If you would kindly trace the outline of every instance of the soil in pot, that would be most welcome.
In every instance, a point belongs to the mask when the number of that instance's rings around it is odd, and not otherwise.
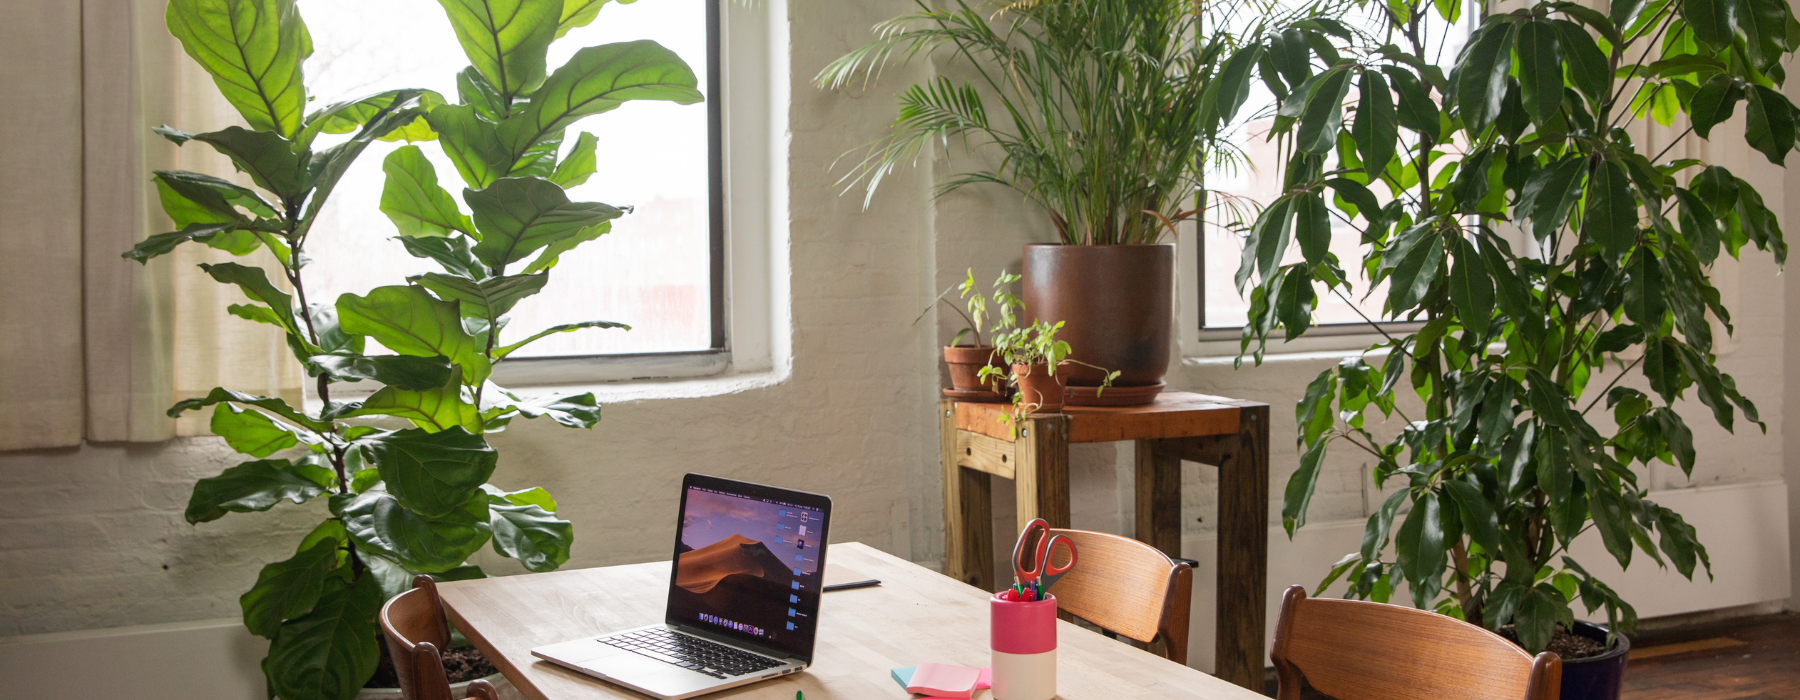
[[[443,666],[451,684],[455,684],[485,678],[498,673],[496,667],[483,656],[479,650],[473,647],[451,648],[442,653]],[[368,688],[399,688],[397,675],[386,642],[380,644],[381,656],[374,676],[364,685]]]
[[[1606,654],[1607,648],[1603,641],[1572,633],[1562,627],[1558,626],[1547,649],[1565,660],[1582,659]],[[1504,625],[1497,633],[1515,644],[1519,644],[1513,625]]]
[[[1557,628],[1548,649],[1563,658],[1560,692],[1561,700],[1619,700],[1623,686],[1623,678],[1628,662],[1630,639],[1622,635],[1617,635],[1609,648],[1606,643],[1608,635],[1604,627],[1578,620],[1572,629]],[[1511,626],[1505,626],[1499,632],[1509,639],[1513,639]]]

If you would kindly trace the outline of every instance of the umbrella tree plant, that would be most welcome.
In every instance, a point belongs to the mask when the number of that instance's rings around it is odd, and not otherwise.
[[[1761,426],[1756,407],[1715,364],[1715,324],[1731,333],[1730,316],[1709,276],[1716,262],[1751,245],[1784,262],[1786,250],[1777,222],[1752,183],[1714,163],[1678,158],[1635,144],[1625,124],[1645,118],[1702,138],[1737,139],[1736,128],[1721,125],[1741,105],[1747,144],[1778,165],[1794,147],[1796,108],[1780,91],[1783,61],[1800,43],[1800,26],[1783,0],[1614,0],[1604,11],[1569,2],[1542,2],[1482,18],[1447,74],[1432,63],[1433,34],[1458,17],[1459,1],[1396,0],[1369,6],[1374,19],[1362,29],[1331,21],[1300,22],[1234,54],[1226,64],[1216,108],[1229,119],[1256,78],[1279,100],[1271,132],[1289,149],[1282,193],[1250,227],[1238,283],[1254,282],[1243,346],[1259,360],[1270,334],[1303,335],[1320,295],[1370,294],[1375,287],[1352,291],[1345,263],[1328,250],[1334,219],[1361,234],[1362,270],[1373,285],[1386,284],[1384,315],[1422,323],[1415,332],[1382,331],[1386,340],[1318,375],[1297,407],[1302,464],[1287,484],[1282,521],[1290,534],[1302,525],[1329,446],[1368,453],[1376,485],[1394,490],[1367,522],[1362,548],[1336,564],[1321,587],[1347,576],[1350,596],[1384,600],[1403,582],[1415,604],[1497,628],[1512,623],[1524,648],[1541,651],[1578,601],[1589,613],[1603,608],[1614,632],[1630,632],[1637,619],[1631,606],[1569,554],[1570,541],[1592,530],[1622,567],[1639,553],[1688,577],[1709,564],[1706,550],[1682,516],[1650,500],[1633,463],[1668,462],[1690,475],[1697,459],[1692,432],[1679,411],[1701,408],[1728,431],[1742,418]],[[1395,435],[1368,423],[1370,408],[1405,421]],[[1397,394],[1414,390],[1424,405],[1413,415]]]
[[[587,328],[627,328],[604,320],[557,326],[502,345],[508,310],[543,288],[560,255],[609,231],[625,208],[569,200],[564,190],[594,173],[596,137],[583,132],[563,154],[566,131],[577,121],[640,98],[698,103],[696,75],[675,54],[651,41],[585,47],[553,72],[546,66],[548,46],[572,28],[594,21],[602,0],[440,0],[472,65],[457,75],[458,103],[425,90],[393,90],[308,111],[302,63],[311,52],[310,36],[292,0],[171,0],[166,25],[249,125],[196,134],[160,126],[155,132],[180,145],[204,144],[227,157],[255,188],[198,172],[156,171],[154,180],[165,211],[179,230],[150,237],[124,256],[143,262],[194,241],[241,256],[265,249],[277,265],[273,282],[266,268],[230,262],[200,266],[214,280],[238,287],[252,303],[231,305],[231,314],[278,328],[317,392],[318,410],[224,388],[176,404],[168,414],[212,407],[211,430],[251,459],[196,484],[185,515],[192,524],[322,497],[329,502],[325,520],[299,541],[292,557],[267,565],[241,600],[246,627],[272,641],[263,666],[271,692],[289,700],[339,700],[355,695],[375,670],[379,656],[375,615],[380,605],[421,573],[452,579],[484,575],[466,561],[486,544],[532,571],[554,570],[568,559],[574,531],[542,488],[508,492],[487,483],[499,461],[485,437],[515,418],[547,418],[566,427],[591,428],[601,416],[592,393],[525,399],[492,383],[493,368],[523,346],[548,334]],[[345,170],[375,141],[439,142],[465,181],[465,215],[415,142],[396,149],[381,163],[387,177],[379,206],[393,220],[408,253],[438,262],[443,269],[324,303],[308,299],[306,243],[319,214]],[[343,385],[364,382],[382,385],[364,398],[343,398]],[[362,424],[362,418],[386,418],[387,429]],[[371,354],[375,342],[395,354]]]

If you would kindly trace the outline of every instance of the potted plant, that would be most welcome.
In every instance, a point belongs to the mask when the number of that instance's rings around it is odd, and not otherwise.
[[[1059,412],[1065,405],[1065,386],[1072,367],[1083,367],[1098,373],[1102,379],[1095,392],[1103,392],[1120,373],[1071,358],[1072,344],[1057,337],[1064,324],[1038,320],[1022,323],[1019,316],[1020,300],[1011,291],[1011,285],[1019,281],[1019,276],[1003,271],[994,283],[992,297],[1001,319],[993,334],[995,353],[1002,361],[1002,366],[983,366],[978,374],[983,380],[997,381],[1004,376],[1016,390],[1011,399],[1017,413]],[[1003,413],[1002,420],[1010,420],[1011,416]]]
[[[929,144],[956,138],[973,148],[996,146],[1003,156],[996,167],[953,174],[939,185],[939,195],[972,183],[1001,183],[1049,212],[1059,244],[1025,247],[1023,304],[1032,319],[1063,324],[1062,336],[1091,361],[1121,372],[1111,402],[1147,403],[1160,391],[1170,358],[1175,247],[1160,242],[1174,221],[1197,215],[1190,202],[1201,190],[1196,174],[1202,160],[1232,158],[1230,149],[1220,149],[1201,105],[1237,35],[1220,27],[1239,11],[1228,4],[1198,4],[1183,0],[1069,0],[1000,4],[979,11],[962,0],[942,7],[919,0],[919,11],[876,25],[877,39],[835,60],[816,77],[816,86],[830,89],[873,78],[891,61],[904,62],[941,51],[976,74],[973,82],[942,77],[906,88],[888,135],[868,145],[843,183],[863,183],[870,197],[887,173],[915,158]],[[1078,365],[1068,372],[1070,402],[1097,403],[1104,373]],[[1280,9],[1254,25],[1310,12]]]
[[[986,297],[977,290],[971,267],[964,281],[947,288],[914,321],[915,325],[938,304],[942,303],[960,316],[967,325],[956,333],[949,345],[944,347],[944,359],[953,387],[942,390],[946,396],[959,400],[981,402],[996,402],[1004,400],[1008,394],[1008,386],[999,376],[981,376],[982,368],[992,366],[1003,371],[1005,367],[992,344],[986,342],[982,335],[982,328],[989,315]],[[947,297],[956,290],[967,309],[951,304]],[[964,337],[973,337],[974,344],[963,344]]]
[[[1748,144],[1778,165],[1794,146],[1794,105],[1777,89],[1800,28],[1786,3],[1761,0],[1728,7],[1708,2],[1617,2],[1605,13],[1575,3],[1545,2],[1484,18],[1447,74],[1429,60],[1462,4],[1401,0],[1381,5],[1362,31],[1334,21],[1299,22],[1231,55],[1213,109],[1233,116],[1253,75],[1277,97],[1272,134],[1291,146],[1282,194],[1249,229],[1240,285],[1254,277],[1244,346],[1259,362],[1270,334],[1304,335],[1320,294],[1352,295],[1346,266],[1328,248],[1333,217],[1357,229],[1369,291],[1386,284],[1383,316],[1422,324],[1410,333],[1373,327],[1385,340],[1317,376],[1297,406],[1301,466],[1287,483],[1282,520],[1289,533],[1302,526],[1329,445],[1347,445],[1372,457],[1374,484],[1394,491],[1368,521],[1361,549],[1338,561],[1320,587],[1346,577],[1350,596],[1384,601],[1403,583],[1413,604],[1509,633],[1534,654],[1571,633],[1597,638],[1600,657],[1565,659],[1562,698],[1616,697],[1636,611],[1568,552],[1574,538],[1591,529],[1622,567],[1640,554],[1687,577],[1710,566],[1706,550],[1681,515],[1652,501],[1630,465],[1662,460],[1690,474],[1696,459],[1692,432],[1676,406],[1691,397],[1728,431],[1741,416],[1763,428],[1755,406],[1716,365],[1714,322],[1731,333],[1730,316],[1708,274],[1722,253],[1735,257],[1748,243],[1784,262],[1787,250],[1775,217],[1752,184],[1717,165],[1638,147],[1621,124],[1645,117],[1708,139],[1742,102]],[[1575,604],[1605,613],[1605,628],[1576,622]],[[1408,410],[1398,393],[1412,390],[1422,399],[1421,414]],[[1371,408],[1405,422],[1395,427],[1368,421]],[[1595,409],[1608,413],[1616,427],[1596,425]],[[1508,242],[1509,227],[1529,240]],[[1300,259],[1283,257],[1292,240]]]
[[[329,502],[327,517],[297,543],[293,557],[267,565],[241,600],[246,628],[272,641],[263,666],[271,693],[287,700],[345,700],[359,693],[380,659],[376,612],[419,573],[450,580],[484,576],[466,560],[486,544],[532,571],[554,570],[569,558],[574,528],[556,515],[556,501],[541,488],[507,491],[487,483],[500,458],[484,437],[518,418],[545,418],[568,427],[591,428],[601,416],[592,393],[525,397],[495,385],[492,369],[521,347],[547,335],[587,328],[628,329],[621,323],[594,321],[546,328],[510,343],[499,342],[508,309],[543,288],[559,255],[607,232],[623,208],[569,201],[562,188],[593,173],[595,139],[583,133],[570,154],[558,158],[567,128],[632,98],[699,102],[695,75],[673,52],[647,40],[583,48],[554,72],[546,69],[546,51],[562,28],[592,21],[593,11],[562,17],[562,2],[515,4],[508,23],[495,27],[482,0],[443,4],[472,65],[459,74],[459,104],[428,91],[402,88],[308,111],[302,63],[312,49],[307,29],[292,1],[170,0],[166,26],[249,124],[198,135],[163,126],[155,131],[179,145],[210,147],[231,160],[254,188],[195,171],[157,171],[154,178],[165,211],[179,230],[151,236],[124,256],[143,263],[192,241],[240,255],[266,249],[275,263],[276,283],[263,267],[228,262],[200,266],[212,279],[239,288],[251,303],[231,305],[231,314],[276,327],[315,386],[318,410],[224,388],[176,404],[168,414],[212,407],[211,430],[251,460],[196,483],[185,515],[191,524],[321,498]],[[415,144],[399,148],[386,158],[382,209],[396,224],[407,252],[439,263],[443,269],[332,302],[307,299],[307,236],[341,176],[374,140],[421,142],[436,139],[465,177],[465,215]],[[345,398],[346,384],[381,385],[364,398]],[[372,340],[396,354],[368,354]]]

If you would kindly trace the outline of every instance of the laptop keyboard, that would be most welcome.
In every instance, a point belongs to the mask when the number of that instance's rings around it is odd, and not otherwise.
[[[782,662],[698,637],[680,634],[665,628],[657,627],[601,638],[597,641],[720,679],[753,673],[782,665]]]

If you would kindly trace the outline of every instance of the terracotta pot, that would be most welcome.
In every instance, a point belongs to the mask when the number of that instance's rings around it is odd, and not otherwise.
[[[1015,365],[1011,368],[1020,396],[1020,406],[1025,407],[1029,413],[1052,413],[1060,411],[1065,404],[1065,381],[1069,373],[1067,363],[1060,367],[1053,376],[1046,365]]]
[[[1114,387],[1143,387],[1140,392],[1117,392],[1121,397],[1129,393],[1148,403],[1159,390],[1171,358],[1171,350],[1175,246],[1169,244],[1100,246],[1029,245],[1024,248],[1022,299],[1029,319],[1065,323],[1057,337],[1071,345],[1071,359],[1119,372]],[[1105,377],[1102,371],[1075,364],[1068,370],[1069,404],[1094,405],[1094,390]],[[1117,400],[1111,388],[1103,396]]]
[[[944,390],[946,395],[959,400],[981,402],[1003,402],[1009,394],[1003,375],[991,375],[985,382],[978,376],[981,368],[989,365],[1005,370],[1006,366],[994,351],[993,346],[958,345],[944,348],[944,357],[953,388]]]

